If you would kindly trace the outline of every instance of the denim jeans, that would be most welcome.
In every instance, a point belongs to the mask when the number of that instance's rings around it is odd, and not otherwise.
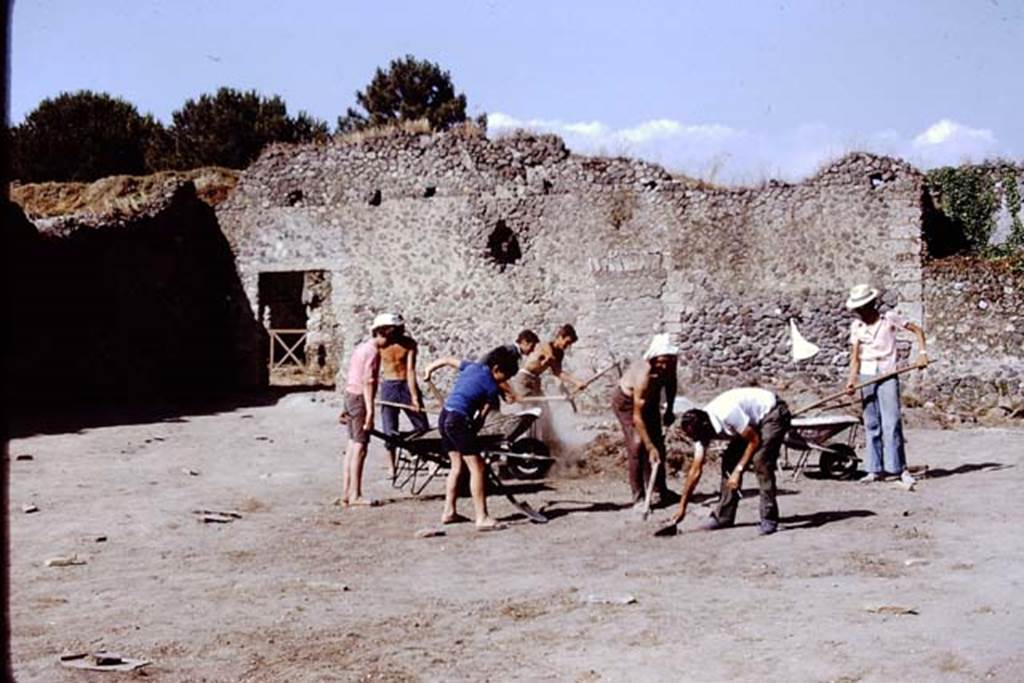
[[[400,411],[405,413],[414,430],[421,433],[428,431],[430,427],[425,413],[404,409],[389,405],[383,405],[380,409],[382,431],[387,435],[392,436],[398,433]],[[380,400],[407,405],[411,405],[412,399],[407,380],[382,380],[380,390]]]
[[[893,377],[861,389],[861,396],[866,437],[866,468],[869,473],[881,474],[883,470],[892,474],[901,474],[906,466],[901,414],[899,377]],[[860,375],[860,382],[870,381],[871,376]]]

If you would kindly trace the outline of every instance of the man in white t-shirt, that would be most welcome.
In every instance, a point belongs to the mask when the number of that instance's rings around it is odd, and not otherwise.
[[[740,388],[726,391],[707,404],[705,408],[686,411],[680,418],[679,428],[695,443],[695,455],[687,473],[678,511],[672,521],[677,525],[685,516],[687,505],[700,479],[706,452],[711,440],[724,439],[730,442],[721,457],[722,475],[720,499],[705,528],[716,529],[733,526],[735,520],[744,469],[752,463],[757,476],[760,493],[760,534],[765,535],[776,532],[779,518],[775,472],[781,446],[790,424],[790,412],[785,402],[770,391],[759,388]]]

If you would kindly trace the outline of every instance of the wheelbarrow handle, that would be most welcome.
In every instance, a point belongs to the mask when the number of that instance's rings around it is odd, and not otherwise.
[[[849,389],[834,393],[822,399],[802,407],[792,412],[791,415],[795,416],[799,415],[848,395],[852,391],[856,391],[863,388],[883,381],[904,373],[917,369],[922,369],[917,365],[911,365],[878,375],[867,381],[860,383]]]
[[[379,399],[374,402],[378,405],[399,408],[415,412],[426,413],[425,409],[421,408],[416,408],[415,406],[408,404]]]

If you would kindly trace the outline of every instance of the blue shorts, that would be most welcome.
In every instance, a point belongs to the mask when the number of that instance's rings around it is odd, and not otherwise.
[[[477,437],[477,430],[472,419],[460,412],[444,410],[440,414],[438,424],[443,446],[446,452],[454,451],[464,455],[481,455],[481,449]]]
[[[425,413],[406,410],[391,405],[381,405],[380,410],[382,431],[390,436],[398,433],[400,411],[404,411],[414,430],[421,433],[428,431],[430,427]],[[385,380],[381,382],[379,397],[382,401],[411,405],[412,399],[407,380]]]

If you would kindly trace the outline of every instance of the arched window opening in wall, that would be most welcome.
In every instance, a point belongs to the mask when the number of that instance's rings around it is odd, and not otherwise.
[[[522,255],[521,249],[516,235],[507,225],[504,220],[498,220],[488,239],[487,247],[491,260],[498,265],[501,271],[518,261]]]

